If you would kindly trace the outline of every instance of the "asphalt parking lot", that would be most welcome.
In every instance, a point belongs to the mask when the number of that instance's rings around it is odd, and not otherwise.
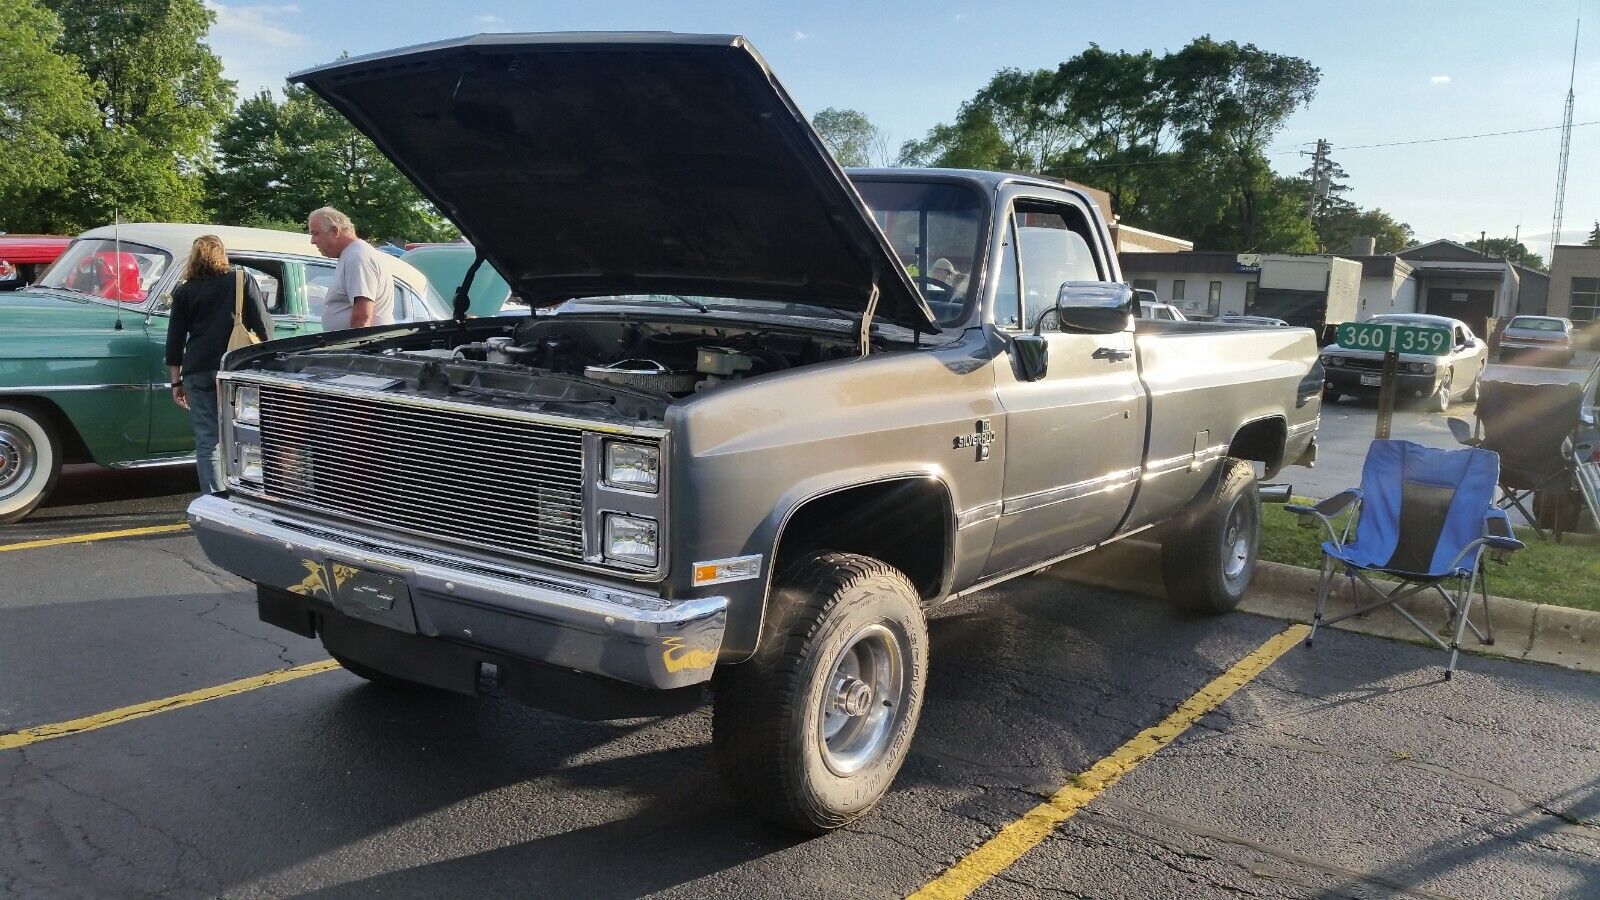
[[[872,815],[840,833],[805,842],[769,828],[732,804],[712,769],[708,710],[668,719],[586,724],[519,707],[430,692],[379,689],[335,668],[205,701],[156,704],[134,718],[125,709],[324,659],[320,645],[258,623],[246,585],[210,566],[186,532],[0,550],[0,894],[19,896],[454,896],[893,897],[922,890],[1082,773],[1120,765],[1120,747],[1172,714],[1209,682],[1286,630],[1286,623],[1257,617],[1185,618],[1152,601],[1034,576],[939,609],[933,621],[930,695],[910,758],[887,801]],[[1296,643],[1224,702],[1032,843],[1016,845],[1008,867],[977,879],[974,896],[1592,897],[1600,894],[1600,679],[1544,666],[1468,656],[1455,682],[1439,680],[1442,654],[1407,644],[1336,632],[1309,651]],[[192,485],[180,471],[126,478],[76,471],[45,515],[0,535],[0,545],[176,521]],[[16,738],[16,731],[80,719],[102,727],[58,738]]]

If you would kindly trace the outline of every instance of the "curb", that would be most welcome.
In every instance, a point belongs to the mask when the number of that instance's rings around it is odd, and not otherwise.
[[[1583,671],[1600,672],[1600,613],[1490,595],[1495,644],[1480,644],[1468,630],[1461,651],[1550,664]],[[1166,600],[1166,592],[1160,574],[1160,545],[1142,541],[1124,540],[1048,568],[1052,577]],[[1250,590],[1238,611],[1309,624],[1314,613],[1319,571],[1261,560],[1257,563]],[[1346,619],[1334,628],[1427,645],[1410,624],[1391,611],[1380,609],[1368,616]],[[1425,623],[1448,623],[1447,606],[1432,592],[1411,597],[1401,604]],[[1329,610],[1335,614],[1353,609],[1348,580],[1338,579],[1329,600]],[[1482,607],[1474,606],[1473,623],[1482,627]]]

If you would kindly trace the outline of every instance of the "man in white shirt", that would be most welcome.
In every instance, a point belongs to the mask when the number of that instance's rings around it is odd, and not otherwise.
[[[324,256],[339,260],[323,306],[322,324],[324,332],[394,323],[394,280],[385,255],[357,236],[352,222],[346,214],[332,207],[322,207],[308,214],[307,227],[313,243]]]

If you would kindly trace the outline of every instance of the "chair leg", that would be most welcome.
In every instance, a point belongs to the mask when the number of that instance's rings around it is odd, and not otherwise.
[[[1487,589],[1487,579],[1486,568],[1481,557],[1478,566],[1478,572],[1479,578],[1478,582],[1481,595],[1484,614],[1485,629],[1487,633],[1487,639],[1483,643],[1491,646],[1495,644],[1490,606],[1489,593]]]
[[[1460,644],[1468,623],[1468,612],[1476,587],[1478,570],[1474,569],[1471,579],[1465,586],[1465,591],[1458,591],[1456,610],[1456,621],[1452,640],[1449,647],[1450,655],[1444,678],[1448,680],[1452,679],[1456,666]]]
[[[1502,508],[1507,508],[1503,505],[1507,502],[1521,512],[1530,525],[1534,528],[1540,539],[1546,539],[1547,535],[1539,523],[1537,518],[1522,502],[1525,497],[1529,496],[1530,492],[1519,493],[1507,490],[1505,498],[1502,502]]]
[[[1333,569],[1330,558],[1325,555],[1323,560],[1319,582],[1317,599],[1311,629],[1306,638],[1305,646],[1309,648],[1313,645],[1316,632],[1321,623],[1333,576]]]

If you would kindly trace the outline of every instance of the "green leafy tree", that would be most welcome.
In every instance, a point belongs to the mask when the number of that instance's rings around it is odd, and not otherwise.
[[[1600,219],[1594,222],[1594,228],[1590,233],[1586,242],[1586,246],[1600,246]]]
[[[69,179],[74,148],[83,144],[93,121],[90,84],[73,59],[57,50],[62,28],[56,15],[31,0],[0,0],[0,93],[0,196],[0,229],[15,231],[46,231],[71,230],[76,223],[59,220],[44,198],[61,190]]]
[[[201,174],[209,164],[211,134],[232,109],[233,83],[223,78],[221,62],[203,41],[215,15],[198,0],[42,0],[62,21],[61,49],[76,58],[92,85],[96,121],[81,146],[75,148],[73,172],[54,200],[60,219],[84,226],[110,221],[114,209],[126,220],[182,221],[201,215]]]
[[[245,100],[217,134],[215,169],[206,176],[210,207],[218,222],[300,230],[309,211],[324,205],[334,205],[349,214],[364,237],[376,240],[450,240],[458,233],[374,145],[339,114],[304,87],[289,86],[281,103],[266,91]]]
[[[1545,261],[1541,255],[1530,250],[1522,243],[1511,237],[1499,237],[1476,242],[1473,246],[1489,256],[1505,259],[1516,264],[1541,270],[1545,269]]]
[[[1109,52],[1092,43],[1088,49],[1060,65],[1053,84],[1067,116],[1075,124],[1081,139],[1074,152],[1061,155],[1056,173],[1080,182],[1091,183],[1108,192],[1114,213],[1137,218],[1146,212],[1138,201],[1145,186],[1162,182],[1163,173],[1151,166],[1160,166],[1169,142],[1172,94],[1168,80],[1158,70],[1154,53]]]
[[[1250,44],[1216,41],[1205,35],[1159,61],[1159,69],[1173,92],[1173,118],[1186,163],[1204,167],[1227,199],[1221,218],[1202,231],[1191,231],[1198,246],[1230,246],[1248,249],[1264,249],[1275,243],[1298,242],[1298,237],[1275,234],[1271,229],[1283,225],[1289,198],[1278,195],[1289,185],[1272,174],[1264,150],[1294,112],[1314,98],[1321,71],[1304,59],[1268,52]]]
[[[1065,99],[1055,85],[1055,74],[1045,69],[1026,73],[1016,69],[1002,69],[968,101],[963,103],[953,124],[935,126],[924,139],[909,141],[901,147],[901,164],[978,168],[1043,173],[1052,169],[1077,140],[1080,132],[1065,106]]]
[[[855,110],[829,107],[813,115],[812,124],[832,152],[839,165],[861,167],[887,163],[887,143],[881,131],[862,113]]]

